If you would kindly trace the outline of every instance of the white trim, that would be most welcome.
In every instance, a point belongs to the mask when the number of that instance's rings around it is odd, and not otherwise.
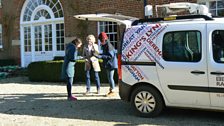
[[[52,48],[54,49],[52,49],[53,53],[53,57],[56,56],[56,52],[57,52],[56,48],[57,44],[56,36],[56,32],[53,32],[54,31],[56,31],[56,23],[52,23]]]
[[[97,38],[96,38],[98,41],[98,46],[100,46],[100,39],[99,41],[98,36],[100,33],[100,22],[98,20],[97,25]],[[101,47],[99,50],[100,51],[102,51]]]
[[[58,23],[64,23],[64,18],[57,18],[53,19],[47,19],[43,21],[35,21],[23,22],[19,24],[23,26],[32,25],[30,24],[35,25],[40,25],[45,24]]]
[[[24,52],[25,52],[24,47],[24,27],[22,26],[20,26],[20,36],[21,40],[20,43],[21,41],[20,47],[21,51],[20,49],[21,57],[21,67],[25,67],[25,63]]]
[[[46,10],[50,15],[52,20],[53,19],[55,18],[53,11],[51,10],[52,9],[45,5],[41,5],[37,7],[36,7],[33,12],[31,16],[31,21],[34,21],[35,15],[36,15],[38,11],[42,10]],[[45,21],[45,20],[44,19],[44,21]]]
[[[21,65],[22,67],[26,67],[27,62],[33,62],[39,59],[39,58],[40,57],[36,56],[35,47],[35,29],[34,31],[35,26],[36,26],[40,25],[42,29],[42,42],[44,42],[44,25],[48,25],[51,24],[52,28],[52,55],[55,56],[61,53],[65,54],[64,53],[64,51],[57,51],[56,49],[57,45],[56,38],[56,24],[64,24],[64,13],[63,8],[59,0],[55,3],[54,2],[55,6],[58,2],[60,4],[63,15],[63,17],[57,18],[55,18],[55,14],[50,6],[42,4],[37,6],[32,12],[30,19],[30,21],[23,21],[23,20],[25,13],[26,8],[30,0],[26,0],[24,3],[20,16],[20,31],[21,45],[20,43],[21,49]],[[25,52],[24,41],[24,27],[30,27],[31,41],[31,52],[27,53]],[[49,14],[51,18],[49,19],[44,19],[34,20],[37,13],[37,12],[41,10],[46,10]],[[32,60],[25,61],[27,60],[25,59],[28,54]],[[45,47],[43,43],[42,45],[42,49],[46,48]],[[64,31],[65,33],[65,28]],[[44,51],[46,50],[41,50]]]
[[[26,8],[29,1],[30,0],[26,0],[24,4],[23,5],[22,10],[20,16],[20,25],[23,21],[24,13]]]
[[[42,36],[41,37],[43,38],[41,38],[42,52],[46,52],[45,47],[45,27],[44,29],[45,25],[41,25],[41,32]]]
[[[2,0],[0,0],[0,8],[2,8]]]
[[[37,6],[34,10],[32,14],[33,16],[34,12],[35,12],[36,15],[36,12],[35,11],[38,11],[38,8],[42,8],[39,10],[43,9],[48,10],[49,13],[50,11],[51,18],[55,18],[55,15],[54,17],[54,12],[52,10],[49,6],[45,5],[42,4],[42,5]],[[23,24],[24,20],[23,22],[23,19],[25,12],[27,6],[30,1],[31,0],[26,0],[23,5],[20,16],[20,24]],[[59,3],[61,7],[60,9],[61,9],[63,14],[63,18],[56,18],[57,19],[63,19],[64,21],[64,11],[61,3],[60,0],[58,0],[55,4]]]
[[[212,16],[221,16],[219,15],[218,14],[218,10],[223,9],[224,9],[224,7],[222,8],[218,7],[217,3],[218,5],[218,1],[223,1],[221,0],[198,0],[197,3],[201,4],[199,3],[203,3],[208,7],[209,11],[209,12],[214,11],[215,11],[215,15]],[[217,6],[213,9],[211,9],[209,5],[210,3],[211,2],[217,2],[215,3],[216,5]]]
[[[31,27],[31,60],[32,62],[35,61],[35,38],[34,40],[35,36],[35,32],[34,27],[33,25],[29,26]]]
[[[2,24],[0,24],[0,35],[1,33],[0,37],[1,45],[0,44],[0,49],[3,48],[3,35]]]

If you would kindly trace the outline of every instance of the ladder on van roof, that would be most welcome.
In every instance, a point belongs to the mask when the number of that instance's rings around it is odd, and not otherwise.
[[[201,18],[205,20],[214,20],[209,12],[208,8],[204,5],[196,4],[198,3],[180,2],[176,2],[178,3],[173,3],[158,5],[156,5],[156,12],[155,12],[158,17],[158,8],[163,8],[163,10],[166,14],[166,16],[164,16],[156,18],[151,17],[147,19],[143,19],[135,20],[132,24],[132,26],[140,23],[151,22],[169,21],[176,20],[193,19],[199,19]],[[154,12],[152,12],[153,10],[151,5],[147,5],[145,10],[146,10],[145,14],[151,14]],[[174,15],[176,13],[182,12],[184,11],[188,11],[190,13],[187,15]],[[172,14],[172,15],[168,15],[167,17],[167,14]],[[145,15],[148,16],[153,16],[151,15]]]
[[[183,2],[176,2],[178,3],[173,3],[158,5],[156,5],[156,13],[158,18],[158,13],[157,13],[159,8],[161,8],[165,15],[164,16],[174,15],[176,13],[181,13],[186,11],[191,15],[206,15],[211,16],[211,13],[209,13],[209,10],[207,6],[195,3]]]
[[[172,16],[161,18],[154,18],[144,19],[134,20],[136,21],[132,22],[132,26],[136,25],[140,23],[151,22],[155,22],[166,21],[177,20],[192,19],[201,19],[199,18],[206,20],[215,20],[211,17],[206,15],[185,15],[181,16]]]

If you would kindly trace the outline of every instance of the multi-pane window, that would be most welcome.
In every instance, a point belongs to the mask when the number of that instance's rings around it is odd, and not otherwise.
[[[28,23],[29,22],[41,21],[43,22],[48,19],[51,20],[57,19],[58,22],[53,24],[48,24],[40,26],[34,26],[34,39],[35,51],[53,51],[53,40],[54,40],[52,36],[55,35],[56,41],[56,51],[64,51],[64,25],[62,22],[58,23],[59,20],[63,20],[63,12],[60,0],[30,0],[27,4],[27,5],[24,11],[23,21]],[[26,27],[24,27],[24,37],[25,50],[26,52],[31,51],[31,34],[33,33],[27,33],[32,31],[29,29],[33,28],[30,25],[30,28]],[[54,15],[54,16],[50,14],[47,8],[43,8],[42,4],[43,5],[48,6],[52,11]],[[40,6],[42,6],[41,10],[39,7],[38,11],[34,11]],[[34,19],[31,19],[31,18],[34,13]],[[56,26],[56,30],[52,31]],[[51,33],[56,31],[56,34]],[[56,18],[61,18],[59,19]]]
[[[200,61],[201,57],[201,35],[199,31],[178,31],[174,32],[169,32],[164,35],[163,42],[162,51],[163,49],[163,59],[167,61],[180,62],[196,62]]]
[[[117,23],[111,22],[99,22],[99,32],[105,32],[108,36],[109,39],[111,43],[115,48],[116,50],[117,48],[118,44],[117,46],[118,38],[117,31],[118,31],[117,27]]]
[[[43,10],[38,11],[35,16],[34,20],[39,20],[39,18],[44,17],[46,19],[50,19],[51,18],[49,13],[45,10],[41,9]]]
[[[3,48],[2,35],[2,25],[0,23],[0,49]]]
[[[42,33],[41,26],[35,26],[35,34],[34,32],[35,36],[35,51],[38,51],[36,52],[41,51],[42,51]]]
[[[45,38],[44,36],[45,40],[44,42],[46,43],[44,44],[45,46],[45,51],[52,51],[52,26],[50,23],[49,25],[45,25],[44,27],[45,31],[44,29],[45,33],[44,32]]]
[[[24,46],[25,52],[31,52],[31,31],[30,27],[24,27]]]
[[[198,3],[201,4],[205,5],[209,8],[209,12],[213,15],[211,16],[224,16],[224,1],[222,0],[207,0],[206,2],[203,0],[198,0]]]
[[[58,51],[63,51],[64,49],[64,24],[60,23],[62,24],[56,24],[56,46]]]
[[[23,17],[23,21],[31,21],[31,17],[33,12],[34,12],[35,8],[41,5],[46,5],[46,6],[50,7],[54,14],[55,18],[59,18],[63,17],[63,12],[61,4],[60,5],[60,0],[30,0],[25,9],[25,12]],[[50,16],[46,11],[42,10],[40,11],[38,11],[36,17],[35,15],[35,20],[39,19],[40,16],[42,16],[46,18],[47,19],[49,19],[49,15]]]
[[[212,41],[213,53],[213,57],[214,61],[220,63],[224,63],[224,30],[217,30],[213,32],[212,35]]]
[[[2,8],[2,0],[0,0],[0,8]]]
[[[210,13],[214,16],[224,16],[224,1],[222,0],[217,0],[215,1],[210,1],[209,3],[209,7]]]

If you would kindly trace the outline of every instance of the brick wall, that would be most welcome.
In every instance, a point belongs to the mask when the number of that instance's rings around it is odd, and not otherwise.
[[[0,23],[2,24],[3,40],[3,49],[0,50],[0,59],[15,59],[19,64],[20,60],[20,46],[18,45],[12,46],[12,40],[19,40],[20,38],[20,18],[20,14],[23,4],[25,0],[2,0],[2,6],[0,14]]]
[[[123,15],[133,16],[134,17],[143,18],[144,14],[143,4],[143,0],[60,0],[62,4],[64,13],[65,25],[65,37],[71,37],[76,36],[82,38],[83,41],[88,34],[94,34],[96,37],[97,31],[97,24],[94,22],[80,21],[75,19],[73,16],[78,14],[95,13],[119,13]],[[15,59],[19,61],[20,59],[20,46],[18,45],[12,46],[12,40],[20,40],[20,16],[23,5],[26,0],[2,0],[2,7],[0,10],[0,22],[3,27],[3,50],[0,50],[0,59],[11,58]],[[155,4],[175,2],[196,2],[196,0],[157,0],[156,2],[153,0],[147,0],[148,4]]]

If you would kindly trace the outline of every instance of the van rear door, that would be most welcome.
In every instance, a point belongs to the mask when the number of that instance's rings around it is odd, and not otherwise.
[[[99,14],[88,14],[74,15],[75,18],[80,20],[93,21],[106,21],[119,23],[117,24],[119,25],[123,24],[126,25],[126,27],[130,27],[132,22],[138,19],[138,18],[133,17],[129,16],[122,15],[118,14],[113,14],[101,13]]]

